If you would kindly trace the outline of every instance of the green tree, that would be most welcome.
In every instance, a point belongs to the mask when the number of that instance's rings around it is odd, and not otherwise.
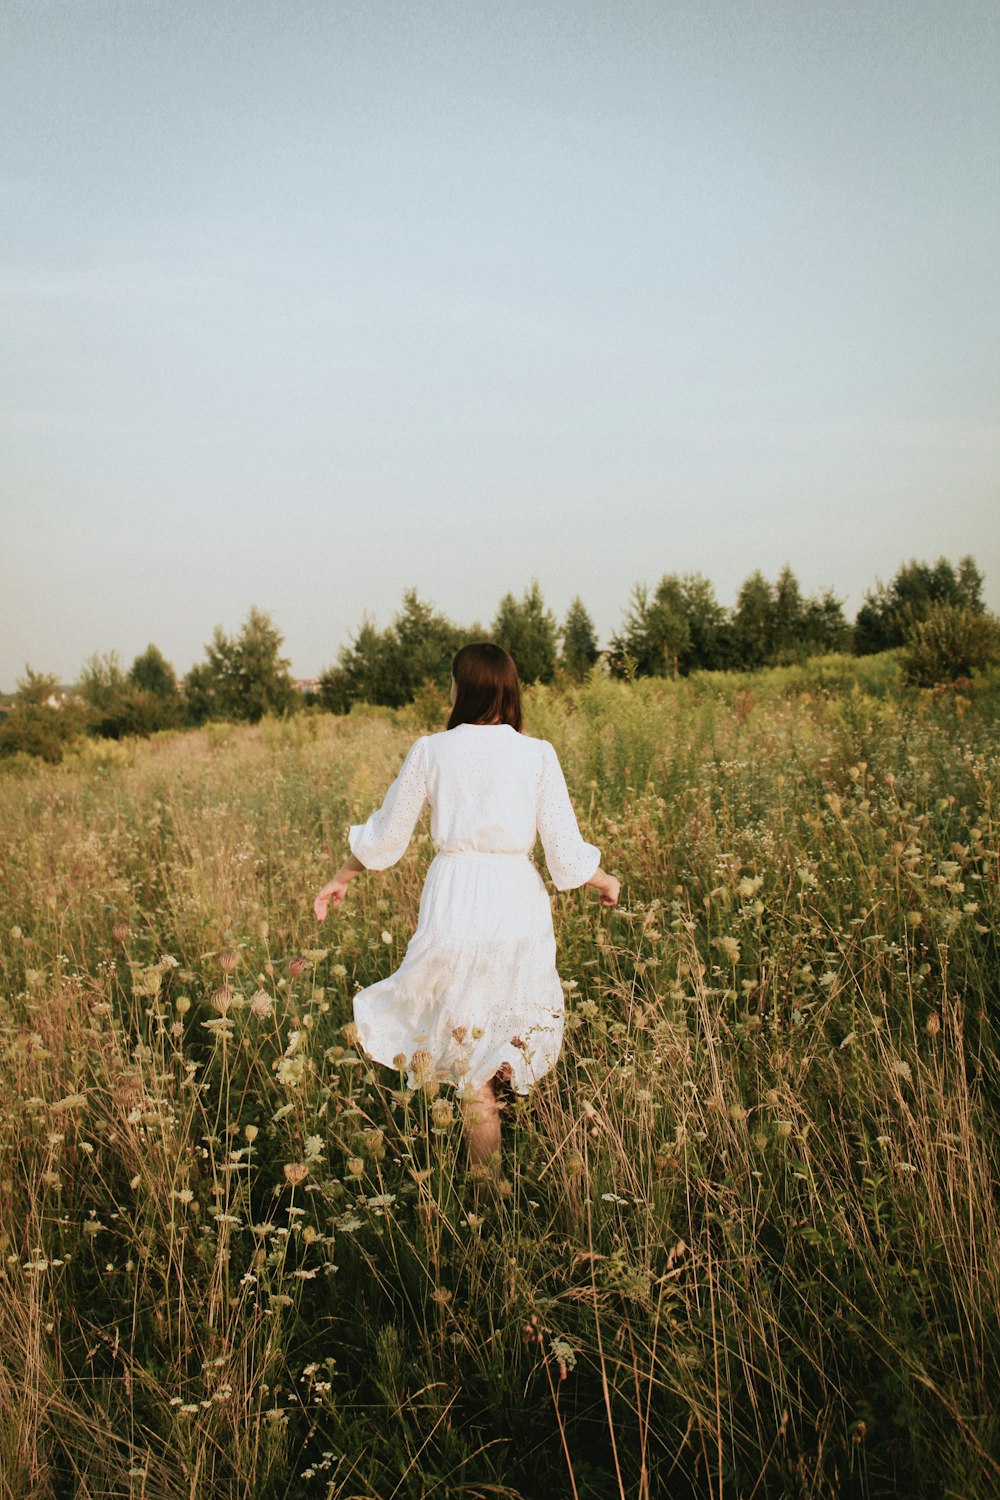
[[[570,604],[562,630],[561,664],[568,675],[578,681],[584,678],[598,659],[599,653],[595,628],[591,617],[578,595]]]
[[[638,584],[633,587],[621,630],[611,640],[611,666],[616,675],[676,676],[680,669],[680,661],[690,647],[690,630],[675,576],[671,575],[661,581],[652,597],[645,585]]]
[[[856,651],[860,654],[868,654],[905,645],[916,625],[925,618],[933,605],[946,604],[967,608],[974,614],[982,614],[985,608],[982,597],[983,577],[971,556],[964,556],[956,568],[943,556],[933,565],[912,560],[901,567],[890,584],[877,583],[867,594],[856,619],[854,633]]]
[[[726,664],[728,645],[726,615],[716,599],[711,583],[700,574],[663,575],[652,595],[645,585],[636,585],[632,591],[621,630],[612,640],[611,668],[618,676],[633,671],[638,675],[687,675],[690,671],[715,669]]]
[[[843,613],[843,602],[835,597],[832,590],[827,589],[819,596],[811,597],[806,601],[803,628],[809,654],[822,654],[849,650],[852,642],[851,628]]]
[[[175,727],[181,720],[181,700],[175,671],[156,646],[151,643],[145,651],[136,657],[127,675],[126,696],[131,713],[133,727],[130,732],[147,733]]]
[[[353,701],[397,707],[413,701],[423,685],[429,683],[444,691],[449,684],[451,661],[467,634],[411,589],[404,591],[402,606],[389,627],[381,632],[367,614],[353,641],[339,652],[338,663],[321,674],[319,694],[322,705],[332,712],[346,713]]]
[[[784,664],[795,660],[803,653],[806,607],[797,578],[787,564],[782,569],[772,590],[767,649],[767,660]]]
[[[416,590],[412,588],[404,593],[402,610],[397,614],[392,627],[393,642],[398,658],[399,675],[406,702],[412,701],[420,686],[429,682],[444,690],[450,686],[451,662],[467,634],[429,604],[420,600]]]
[[[184,694],[189,716],[197,723],[211,717],[221,717],[238,721],[257,722],[266,714],[287,714],[299,707],[299,699],[289,671],[290,662],[280,654],[284,639],[267,614],[253,606],[238,636],[230,637],[218,626],[206,648],[206,662],[188,673],[184,682]]]
[[[89,710],[89,726],[92,733],[103,738],[119,739],[130,733],[144,733],[135,727],[136,713],[130,694],[128,680],[117,653],[112,651],[102,656],[94,652],[84,663],[77,685],[77,691]]]
[[[26,665],[25,676],[17,681],[16,690],[9,711],[0,722],[0,754],[8,755],[20,752],[35,756],[51,763],[58,763],[74,740],[85,732],[87,725],[87,711],[81,703],[64,699],[55,676],[35,672]]]
[[[197,727],[212,719],[222,717],[223,713],[217,680],[208,662],[201,662],[193,665],[183,679],[180,688],[182,712],[185,721],[189,726]]]
[[[510,592],[501,599],[491,632],[492,639],[507,650],[515,661],[522,683],[551,682],[555,674],[558,628],[554,615],[545,606],[537,580],[533,580],[519,602]]]
[[[741,585],[731,617],[732,665],[742,669],[754,669],[766,665],[770,659],[774,632],[774,613],[775,601],[774,590],[759,570],[755,570]]]
[[[166,701],[175,699],[178,692],[177,678],[174,669],[155,645],[149,644],[145,651],[136,657],[128,673],[128,680],[135,687]]]
[[[679,658],[682,673],[698,670],[715,670],[727,665],[729,645],[726,612],[718,602],[711,582],[698,573],[684,575],[676,581],[675,597],[687,620],[689,640],[686,652]]]

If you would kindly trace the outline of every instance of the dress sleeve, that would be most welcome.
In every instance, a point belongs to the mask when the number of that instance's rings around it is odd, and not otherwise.
[[[566,890],[582,885],[594,874],[600,863],[601,853],[597,847],[583,840],[569,796],[563,772],[554,747],[547,741],[542,741],[542,766],[538,797],[537,824],[550,874],[557,890]]]
[[[397,776],[389,788],[381,807],[372,813],[364,824],[350,826],[348,837],[349,849],[366,869],[381,870],[398,861],[408,844],[420,814],[427,801],[425,744],[422,736],[413,743]]]

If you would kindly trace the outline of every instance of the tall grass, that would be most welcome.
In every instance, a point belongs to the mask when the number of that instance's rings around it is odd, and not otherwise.
[[[87,749],[70,764],[0,777],[3,883],[0,1109],[0,1497],[431,1496],[992,1496],[1000,1483],[1000,1236],[996,1197],[999,818],[995,680],[964,695],[900,694],[891,665],[836,661],[755,675],[534,691],[528,728],[557,744],[585,830],[625,882],[621,907],[604,913],[585,891],[554,898],[568,1036],[559,1068],[507,1113],[501,1183],[465,1170],[454,1098],[369,1067],[353,1046],[350,995],[398,963],[413,926],[430,843],[423,827],[399,866],[353,884],[347,904],[318,931],[309,904],[344,852],[347,825],[375,806],[421,721],[416,711],[302,719]]]

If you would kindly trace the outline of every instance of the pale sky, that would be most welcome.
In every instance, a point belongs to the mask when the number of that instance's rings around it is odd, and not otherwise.
[[[254,603],[274,616],[297,676],[318,674],[368,613],[387,625],[410,584],[460,623],[491,620],[500,596],[536,578],[559,617],[579,592],[605,640],[619,624],[632,585],[677,570],[705,573],[726,605],[750,570],[792,567],[808,592],[832,586],[852,617],[868,587],[910,558],[976,557],[991,608],[1000,608],[1000,14],[994,0],[717,0],[361,3],[333,0],[0,0],[0,688],[11,689],[26,664],[72,682],[89,653],[117,650],[126,664],[152,640],[185,672],[219,624],[234,633]]]

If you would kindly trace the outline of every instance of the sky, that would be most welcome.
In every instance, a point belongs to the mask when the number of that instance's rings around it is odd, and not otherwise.
[[[604,640],[619,626],[632,586],[672,572],[702,572],[727,605],[748,573],[792,567],[806,593],[832,587],[852,617],[868,588],[910,559],[975,556],[991,609],[1000,609],[1000,17],[994,0],[722,0],[356,3],[352,0],[0,0],[0,689],[11,690],[27,664],[71,683],[89,654],[116,651],[126,666],[151,641],[184,673],[218,627],[235,634],[254,604],[273,616],[296,676],[318,675],[368,615],[384,627],[411,585],[457,622],[489,625],[501,595],[537,581],[558,617],[579,594]]]

